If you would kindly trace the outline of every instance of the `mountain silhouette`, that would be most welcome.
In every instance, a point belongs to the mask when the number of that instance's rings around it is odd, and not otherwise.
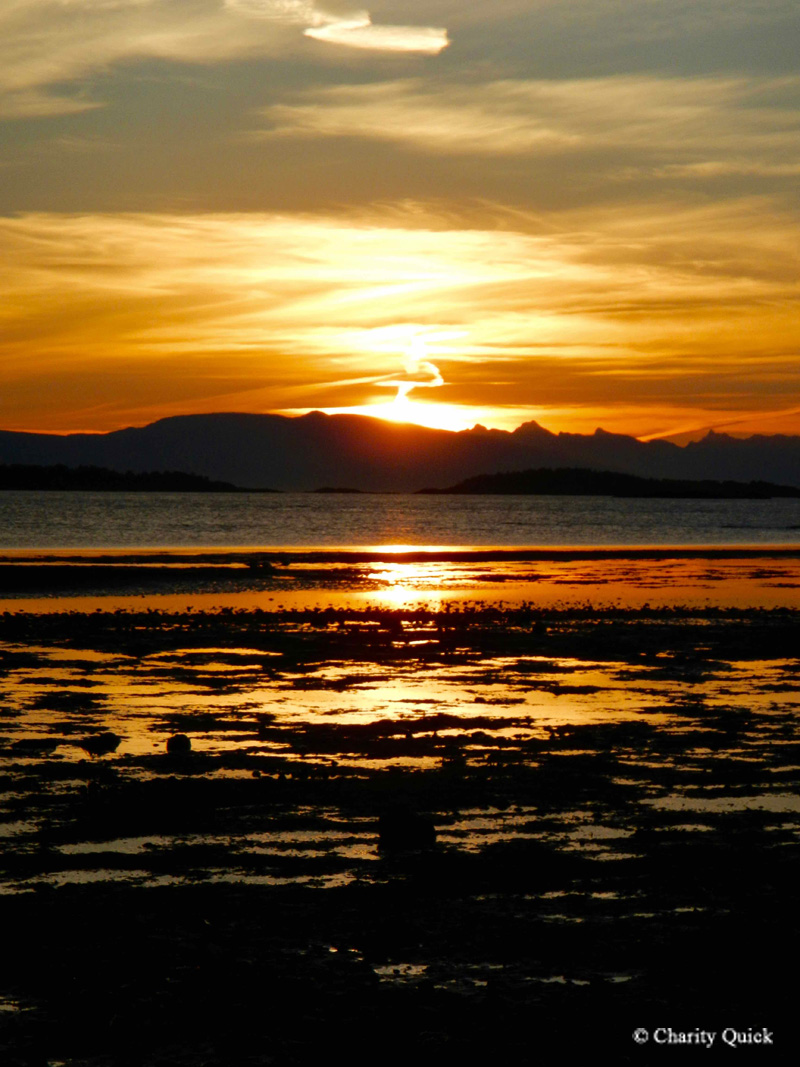
[[[535,468],[591,468],[652,478],[764,481],[800,486],[800,437],[779,435],[738,438],[711,432],[704,439],[681,446],[661,439],[647,442],[597,429],[593,434],[553,433],[530,421],[510,432],[477,426],[460,432],[433,429],[357,415],[329,415],[314,411],[302,416],[228,413],[174,416],[144,426],[100,434],[55,435],[0,431],[0,463],[106,467],[118,471],[180,471],[242,486],[288,490],[347,487],[368,491],[412,492],[424,487],[443,488],[476,475]]]

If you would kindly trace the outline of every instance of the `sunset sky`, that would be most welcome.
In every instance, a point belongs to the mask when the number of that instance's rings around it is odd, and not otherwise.
[[[734,432],[800,432],[800,72],[800,7],[796,0],[457,0],[354,3],[305,0],[0,0],[0,286],[0,429],[99,432],[193,412],[359,410],[454,428],[480,423],[507,429],[534,418],[549,429],[591,432],[596,427],[648,437],[713,428]]]

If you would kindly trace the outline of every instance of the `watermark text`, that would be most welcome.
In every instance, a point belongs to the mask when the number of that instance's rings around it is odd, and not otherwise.
[[[757,1028],[750,1027],[744,1028],[728,1027],[721,1030],[710,1030],[702,1029],[682,1030],[667,1026],[652,1029],[638,1028],[632,1034],[634,1042],[639,1045],[652,1044],[666,1046],[690,1046],[710,1048],[723,1045],[733,1048],[745,1046],[774,1046],[774,1032],[765,1027]]]

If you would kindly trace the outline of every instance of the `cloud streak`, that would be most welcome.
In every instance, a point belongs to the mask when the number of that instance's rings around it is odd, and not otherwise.
[[[606,423],[657,433],[668,410],[675,426],[800,405],[795,357],[800,339],[800,241],[796,222],[761,200],[688,209],[643,204],[605,213],[567,212],[543,226],[538,218],[508,215],[502,228],[458,227],[453,220],[419,210],[406,218],[392,211],[347,218],[275,215],[35,215],[0,220],[4,302],[0,351],[0,426],[21,428],[19,414],[39,384],[38,425],[54,429],[80,428],[80,403],[93,396],[95,428],[110,428],[185,409],[187,394],[193,410],[339,407],[386,399],[387,385],[405,397],[413,388],[436,385],[436,400],[528,415],[548,410],[547,424],[568,429],[607,410]],[[410,340],[404,374],[392,370]],[[414,338],[435,343],[435,361]]]
[[[367,11],[333,14],[303,0],[102,0],[0,0],[0,118],[21,118],[76,113],[99,105],[59,86],[76,81],[125,61],[151,59],[211,65],[262,55],[286,55],[303,46],[303,36],[323,42],[378,52],[403,52],[436,55],[449,44],[445,29],[421,26],[374,25]]]
[[[224,0],[227,7],[248,17],[303,27],[303,35],[323,42],[361,49],[378,51],[438,54],[449,44],[446,30],[442,28],[398,25],[374,25],[368,12],[363,10],[345,11],[339,14],[331,13],[309,0]]]
[[[413,390],[420,388],[438,388],[445,384],[439,368],[428,359],[427,345],[423,337],[416,335],[410,340],[404,361],[404,376],[382,380],[379,384],[397,389],[394,404],[401,408]]]
[[[534,80],[434,87],[418,79],[327,88],[297,102],[275,104],[261,111],[269,126],[264,137],[346,137],[389,141],[439,154],[511,155],[576,153],[611,149],[676,154],[690,160],[683,165],[700,166],[696,158],[715,152],[739,157],[742,170],[755,160],[794,153],[800,131],[800,78],[703,78],[683,79],[646,76],[617,76],[566,81]]]

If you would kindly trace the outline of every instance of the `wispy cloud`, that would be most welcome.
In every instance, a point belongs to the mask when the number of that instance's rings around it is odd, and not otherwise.
[[[441,28],[418,26],[373,24],[369,12],[362,10],[344,10],[339,13],[332,13],[309,0],[225,0],[226,6],[249,17],[302,26],[304,35],[325,42],[363,49],[381,51],[416,52],[439,54],[448,44],[447,30]]]
[[[154,410],[259,409],[352,405],[385,398],[388,383],[444,383],[435,392],[437,401],[536,412],[544,419],[614,409],[618,421],[638,412],[642,432],[657,432],[668,409],[675,425],[800,404],[796,367],[800,330],[800,241],[796,221],[762,198],[735,204],[681,208],[640,204],[616,210],[572,212],[548,219],[507,214],[489,228],[428,212],[375,211],[352,217],[257,215],[37,215],[0,219],[3,288],[0,425],[17,425],[22,398],[46,380],[54,399],[43,389],[36,406],[40,419],[54,428],[76,428],[69,383],[81,381],[99,403],[108,403],[105,427],[151,418]]]
[[[4,117],[26,117],[83,110],[93,105],[63,85],[78,80],[90,72],[106,69],[111,64],[135,57],[157,57],[200,62],[246,52],[255,44],[240,27],[242,20],[227,18],[223,7],[195,0],[39,0],[0,0],[0,113]]]
[[[779,155],[795,153],[800,127],[800,78],[669,78],[633,75],[563,81],[537,80],[434,86],[417,78],[378,84],[329,87],[291,103],[274,104],[260,112],[269,124],[262,137],[353,137],[389,141],[443,154],[542,154],[637,149],[647,162],[653,155],[680,156],[682,166],[734,166],[729,159],[718,160],[713,153],[752,160],[769,156],[773,166],[785,166]]]
[[[366,11],[332,14],[305,0],[23,0],[0,0],[0,117],[22,118],[77,112],[98,105],[66,89],[64,85],[123,61],[152,57],[186,63],[217,63],[240,57],[286,53],[309,44],[304,36],[361,49],[438,54],[448,43],[446,30],[423,26],[374,25]]]

